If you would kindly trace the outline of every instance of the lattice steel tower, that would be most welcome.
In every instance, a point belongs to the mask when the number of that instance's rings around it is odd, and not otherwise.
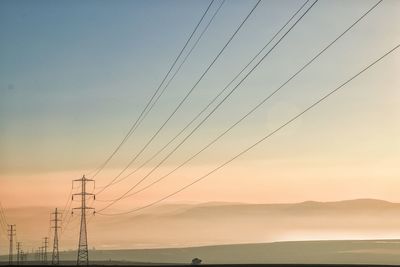
[[[8,225],[9,245],[9,265],[12,265],[13,263],[13,251],[14,241],[14,237],[16,234],[16,228],[15,230],[16,225],[14,224],[12,225]]]
[[[17,258],[17,265],[20,266],[21,258],[21,244],[22,244],[21,242],[17,242],[17,256],[16,254]]]
[[[80,232],[78,248],[77,263],[78,266],[83,265],[89,265],[89,257],[87,239],[87,231],[86,214],[86,210],[94,210],[94,208],[88,207],[86,203],[87,198],[92,196],[95,198],[94,194],[86,192],[86,183],[95,181],[91,179],[87,179],[84,174],[81,179],[73,180],[73,182],[81,182],[81,193],[77,193],[72,195],[72,201],[75,195],[79,195],[81,199],[81,206],[73,209],[77,209],[81,210],[81,217]]]
[[[59,256],[58,237],[58,230],[60,227],[59,225],[60,219],[58,215],[60,215],[57,208],[56,208],[54,213],[53,211],[52,215],[54,216],[54,219],[50,220],[55,224],[51,227],[55,230],[54,231],[53,250],[52,255],[52,265],[59,265]]]
[[[44,249],[43,256],[43,264],[46,265],[47,265],[47,256],[48,240],[49,238],[48,237],[44,237],[43,240],[44,245],[43,248]]]

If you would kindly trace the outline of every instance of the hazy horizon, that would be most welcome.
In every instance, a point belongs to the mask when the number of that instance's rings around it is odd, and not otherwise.
[[[51,1],[3,0],[0,4],[0,207],[0,252],[6,250],[8,225],[16,224],[17,236],[27,250],[40,247],[44,238],[54,235],[54,210],[62,211],[60,249],[76,248],[79,236],[79,209],[87,210],[89,247],[104,248],[141,247],[296,240],[372,238],[400,238],[400,74],[400,0],[206,0],[120,0]]]
[[[400,203],[395,203],[373,199],[356,199],[330,202],[309,201],[297,203],[263,203],[258,204],[219,202],[197,203],[174,203],[162,204],[132,215],[121,218],[95,216],[89,215],[89,241],[90,247],[100,250],[115,249],[144,249],[205,246],[214,245],[279,242],[286,241],[327,240],[371,240],[400,238],[400,230],[397,226],[400,219]],[[7,217],[17,224],[17,229],[22,236],[25,244],[34,247],[40,244],[39,240],[42,234],[48,227],[49,220],[42,219],[53,210],[51,206],[44,207],[16,208],[6,210]],[[79,227],[79,215],[74,215],[67,227],[62,232],[60,243],[62,250],[76,250]],[[152,232],[146,232],[150,227]],[[0,251],[5,252],[3,247]]]

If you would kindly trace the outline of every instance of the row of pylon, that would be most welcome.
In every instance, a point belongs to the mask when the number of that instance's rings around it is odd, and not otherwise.
[[[81,179],[73,180],[73,182],[81,182],[81,193],[72,194],[72,198],[77,195],[81,197],[81,203],[80,207],[72,208],[81,210],[81,219],[79,241],[78,247],[77,264],[78,266],[89,265],[89,256],[87,240],[86,210],[94,209],[87,206],[86,203],[87,197],[94,196],[94,194],[86,192],[86,183],[95,181],[91,179],[87,179],[84,174]],[[55,210],[52,214],[51,224],[51,228],[54,229],[54,235],[52,256],[51,265],[59,265],[60,261],[59,252],[59,242],[58,231],[61,227],[59,223],[61,220],[59,216],[61,214],[56,207]],[[9,248],[9,265],[14,265],[14,238],[16,234],[16,225],[14,224],[8,226]],[[47,261],[48,237],[43,238],[43,243],[41,247],[39,247],[35,254],[35,261],[40,261],[43,265],[47,265]],[[28,260],[28,253],[23,252],[21,242],[17,242],[17,260],[16,264],[21,265]]]
[[[58,229],[60,228],[59,223],[61,221],[58,215],[60,214],[56,208],[52,215],[54,215],[54,219],[50,220],[55,223],[50,227],[54,229],[54,236],[52,258],[52,265],[59,265],[59,260],[58,237]],[[16,224],[8,225],[9,251],[9,265],[14,265],[14,239],[16,235]],[[49,243],[48,237],[44,237],[42,246],[36,250],[35,257],[35,261],[39,261],[43,264],[47,265],[47,257],[48,241]],[[17,251],[16,255],[16,263],[18,266],[24,264],[28,259],[29,253],[25,253],[22,249],[22,242],[16,242],[16,247]]]

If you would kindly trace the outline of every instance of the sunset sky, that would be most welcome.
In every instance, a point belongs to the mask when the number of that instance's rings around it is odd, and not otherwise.
[[[123,138],[163,78],[207,7],[210,1],[0,1],[0,200],[5,208],[38,206],[63,207],[71,191],[71,182],[101,165]],[[400,74],[400,51],[396,51],[285,129],[208,178],[172,198],[166,202],[200,202],[219,201],[261,203],[298,202],[307,200],[326,201],[362,198],[374,198],[400,202]],[[167,179],[144,192],[119,202],[107,211],[122,211],[150,203],[182,187],[224,162],[279,126],[400,43],[400,1],[385,0],[308,68],[229,134]],[[377,2],[366,0],[351,1],[343,0],[332,1],[320,0],[242,85],[194,135],[142,185],[148,184],[174,168],[221,133],[280,85]],[[273,0],[262,2],[208,73],[166,127],[132,167],[137,167],[167,142],[206,105],[242,68],[304,2]],[[166,119],[186,93],[190,89],[254,5],[255,1],[227,0],[188,60],[144,122],[101,173],[96,178],[96,188],[105,185],[128,163]],[[113,199],[121,195],[161,160],[160,156],[139,172],[98,196],[99,200]],[[221,1],[215,1],[206,18],[216,10]],[[104,207],[105,203],[96,201],[92,204],[97,208]]]

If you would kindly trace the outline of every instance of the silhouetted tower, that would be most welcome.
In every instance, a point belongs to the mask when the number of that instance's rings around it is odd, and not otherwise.
[[[17,258],[17,263],[18,267],[20,265],[21,257],[21,242],[17,242],[17,256],[16,254]]]
[[[44,237],[44,241],[43,244],[44,242],[43,250],[44,248],[43,255],[43,264],[47,264],[47,257],[48,241],[48,237]]]
[[[20,252],[20,264],[18,265],[23,265],[26,260],[26,255],[22,249]]]
[[[29,252],[24,252],[26,251],[21,250],[21,265],[22,265],[28,260],[28,256]]]
[[[78,248],[77,265],[89,265],[89,259],[87,239],[87,233],[86,214],[86,210],[95,208],[87,207],[86,202],[87,198],[91,196],[95,199],[95,195],[91,193],[86,193],[86,183],[95,181],[91,179],[87,179],[84,174],[81,179],[73,180],[73,182],[81,182],[81,193],[77,193],[72,195],[72,201],[75,195],[79,195],[81,199],[81,206],[73,209],[77,209],[81,210],[81,217],[80,232]]]
[[[39,247],[38,252],[38,253],[39,260],[42,264],[44,261],[43,251],[44,247]]]
[[[44,255],[43,250],[44,252],[44,247],[42,246],[43,247],[39,247],[39,258],[41,263],[43,264],[44,262]]]
[[[54,231],[53,249],[52,256],[52,265],[59,265],[59,256],[58,237],[58,229],[60,228],[59,224],[60,220],[58,215],[60,215],[56,207],[54,214],[53,212],[52,214],[54,217],[55,218],[51,221],[55,224],[51,227],[55,230]]]
[[[13,225],[8,225],[9,245],[9,265],[12,265],[13,263],[13,251],[14,241],[14,237],[16,233],[16,228],[15,230],[16,225],[15,224]]]

